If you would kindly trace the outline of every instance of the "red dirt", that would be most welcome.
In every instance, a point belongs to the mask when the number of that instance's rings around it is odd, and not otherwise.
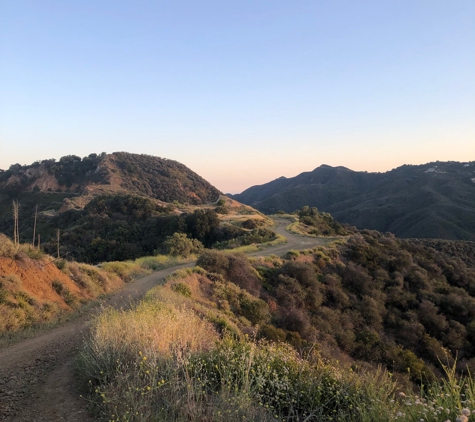
[[[83,291],[66,275],[57,268],[53,262],[46,259],[35,260],[31,259],[25,255],[19,259],[4,258],[0,257],[0,276],[15,274],[22,280],[22,290],[40,303],[53,302],[57,303],[62,309],[70,309],[61,296],[56,293],[52,286],[54,280],[60,281],[70,292],[81,298],[86,298],[89,296]]]

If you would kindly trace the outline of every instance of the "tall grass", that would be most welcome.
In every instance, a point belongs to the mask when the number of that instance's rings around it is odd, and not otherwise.
[[[229,248],[221,249],[222,251],[236,253],[247,253],[258,252],[266,249],[270,247],[278,245],[287,243],[287,239],[281,235],[276,233],[275,239],[268,242],[258,244],[254,244],[239,246],[233,248]]]
[[[164,288],[160,288],[150,295],[133,310],[127,311],[107,310],[94,321],[91,336],[84,344],[78,360],[79,373],[84,386],[89,388],[91,401],[102,418],[119,421],[222,421],[226,420],[273,421],[395,421],[403,403],[396,399],[396,384],[385,371],[353,371],[325,361],[315,351],[304,358],[288,345],[226,336],[220,340],[212,325],[184,305],[191,300]]]
[[[189,262],[191,262],[197,258],[194,255],[187,258],[179,257],[174,257],[167,255],[158,255],[156,256],[141,257],[133,261],[113,261],[100,264],[100,266],[104,271],[117,274],[122,279],[127,282],[131,282],[134,278],[173,266]]]
[[[184,406],[189,406],[184,389],[189,388],[176,381],[183,375],[182,370],[187,354],[210,350],[218,336],[211,325],[189,310],[177,307],[172,303],[163,303],[147,300],[142,302],[132,311],[107,310],[96,319],[90,338],[85,344],[79,355],[79,367],[81,378],[85,384],[91,387],[95,404],[101,404],[101,415],[118,420],[167,420],[171,413],[180,413]]]
[[[419,394],[401,391],[391,375],[381,368],[364,370],[342,366],[337,362],[324,361],[314,349],[303,355],[287,344],[251,340],[244,336],[218,335],[212,324],[192,310],[193,300],[164,287],[154,289],[135,309],[128,311],[107,310],[94,321],[91,336],[85,343],[80,353],[78,367],[83,384],[90,392],[89,397],[97,412],[97,417],[117,421],[315,421],[370,422],[382,421],[433,422],[470,422],[475,404],[475,383],[469,373],[463,377],[456,377],[455,367],[445,367],[446,378],[422,387]]]

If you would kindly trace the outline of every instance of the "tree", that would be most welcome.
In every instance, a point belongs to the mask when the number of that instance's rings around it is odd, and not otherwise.
[[[38,205],[37,203],[35,208],[34,223],[33,234],[32,243],[33,247],[35,246],[36,230],[37,221],[38,209]]]
[[[186,234],[182,233],[174,233],[173,236],[169,236],[164,243],[167,253],[173,256],[181,256],[186,257],[194,253],[198,253],[202,251],[203,247],[202,243],[196,239],[189,239]]]
[[[14,227],[14,245],[17,246],[19,245],[19,221],[18,223],[19,217],[19,202],[14,200],[13,203],[13,207]]]

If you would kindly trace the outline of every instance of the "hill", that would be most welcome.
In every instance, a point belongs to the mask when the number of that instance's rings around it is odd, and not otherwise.
[[[132,259],[161,252],[168,252],[166,240],[177,232],[186,236],[174,240],[186,242],[195,240],[193,248],[212,245],[222,248],[236,247],[275,240],[275,233],[265,228],[273,222],[255,210],[221,195],[218,190],[198,175],[178,162],[151,156],[119,152],[111,154],[92,154],[87,157],[67,156],[58,160],[45,160],[28,166],[12,165],[9,170],[0,172],[0,231],[11,236],[13,231],[12,201],[20,202],[19,223],[20,241],[32,243],[34,232],[41,237],[35,239],[35,243],[41,242],[43,250],[56,256],[58,247],[57,233],[60,233],[59,252],[62,257],[90,263],[105,261]]]
[[[337,221],[353,225],[360,229],[373,229],[384,232],[391,232],[399,237],[410,238],[438,238],[460,240],[475,240],[475,162],[464,163],[454,162],[436,162],[422,165],[405,165],[384,173],[370,173],[353,171],[344,167],[334,167],[323,165],[310,172],[305,172],[292,178],[280,178],[260,186],[254,186],[232,197],[265,213],[271,214],[280,210],[291,212],[306,205],[331,213]]]
[[[114,291],[124,285],[124,280],[114,271],[107,271],[93,266],[60,260],[56,260],[37,249],[25,244],[16,246],[4,235],[0,233],[0,344],[12,333],[33,326],[55,321],[63,314],[79,307],[90,300],[100,295]]]
[[[159,206],[173,201],[186,205],[199,205],[219,200],[220,193],[218,190],[198,175],[182,164],[175,161],[152,156],[118,152],[111,154],[92,154],[83,158],[72,155],[64,156],[57,162],[53,159],[43,161],[24,166],[15,163],[7,170],[0,170],[0,232],[12,235],[12,199],[20,202],[20,233],[24,242],[31,241],[33,233],[33,216],[37,205],[40,219],[47,220],[70,210],[83,210],[92,199],[102,195],[118,195],[131,194],[149,198]],[[48,241],[51,234],[43,232],[44,240]]]
[[[13,197],[21,193],[31,192],[53,193],[60,193],[70,199],[63,204],[63,209],[78,208],[83,208],[85,201],[78,201],[76,197],[89,197],[97,193],[108,193],[125,192],[145,195],[152,198],[167,202],[177,201],[186,204],[201,204],[218,200],[220,192],[201,177],[179,162],[148,155],[141,155],[122,152],[116,152],[111,154],[92,154],[82,159],[78,156],[70,155],[63,157],[57,162],[53,159],[34,163],[27,166],[13,165],[6,171],[0,170],[0,194],[8,194]]]

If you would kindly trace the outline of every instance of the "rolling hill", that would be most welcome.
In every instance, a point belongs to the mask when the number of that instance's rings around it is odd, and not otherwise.
[[[122,152],[116,152],[111,154],[92,154],[83,158],[73,155],[62,157],[57,163],[54,159],[39,161],[27,166],[16,164],[12,165],[7,171],[0,170],[0,194],[16,197],[21,194],[30,192],[59,193],[68,199],[63,205],[63,209],[78,208],[83,208],[88,199],[98,194],[124,192],[144,195],[166,202],[178,201],[184,204],[201,204],[218,200],[220,192],[208,182],[181,163],[175,161],[148,155]],[[81,200],[76,199],[81,196]]]
[[[291,212],[305,205],[316,207],[322,211],[329,212],[336,220],[353,225],[361,229],[373,229],[384,232],[391,232],[399,237],[434,238],[461,240],[475,240],[475,162],[436,162],[422,165],[405,165],[384,173],[357,172],[344,167],[334,167],[323,165],[310,172],[305,172],[292,178],[280,178],[259,186],[254,186],[232,197],[265,213],[271,214],[280,210]]]
[[[60,255],[67,258],[90,263],[115,260],[126,260],[166,250],[165,241],[177,231],[205,246],[229,247],[231,239],[233,247],[244,246],[254,242],[274,240],[275,233],[265,228],[271,221],[255,210],[221,195],[220,191],[181,163],[152,156],[117,152],[112,154],[92,154],[83,158],[71,155],[63,157],[58,161],[46,160],[27,166],[13,165],[6,171],[0,171],[0,232],[10,237],[13,233],[12,201],[19,201],[19,224],[20,242],[32,243],[35,233],[35,244],[39,243],[46,252],[57,255],[58,239],[58,229],[60,234]]]

